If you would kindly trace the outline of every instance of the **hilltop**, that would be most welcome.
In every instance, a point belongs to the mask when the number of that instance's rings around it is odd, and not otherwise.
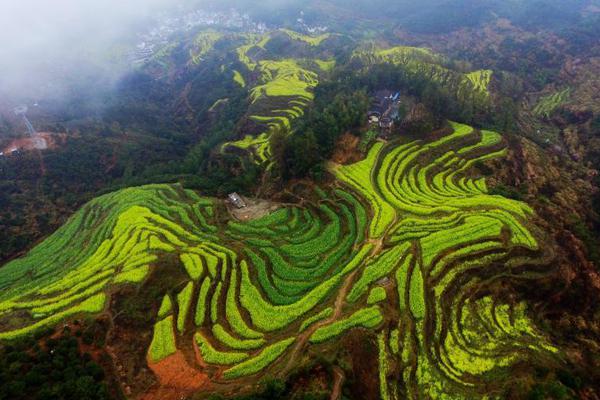
[[[527,18],[533,11],[516,0],[514,13],[498,2],[483,2],[474,21],[444,2],[436,13],[399,4],[381,15],[377,1],[365,9],[327,0],[268,16],[263,23],[241,13],[193,14],[164,26],[133,51],[133,67],[113,88],[94,98],[79,96],[62,105],[41,102],[27,112],[30,121],[53,141],[48,150],[21,150],[0,158],[0,259],[0,375],[12,384],[0,387],[0,398],[40,398],[61,392],[77,398],[201,399],[208,398],[329,398],[332,393],[351,399],[596,398],[598,391],[598,227],[599,110],[597,94],[598,50],[593,9],[577,6],[568,23],[552,19],[562,6],[546,9],[548,26]],[[1,145],[20,141],[20,120],[0,103]],[[234,191],[261,212],[236,212],[226,196]],[[429,12],[426,24],[412,24],[410,17]],[[48,354],[62,354],[55,363]]]

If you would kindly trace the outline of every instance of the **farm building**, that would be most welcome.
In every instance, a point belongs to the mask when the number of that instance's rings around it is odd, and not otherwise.
[[[379,124],[380,128],[385,129],[390,129],[393,127],[394,123],[393,119],[389,117],[383,117],[379,122]]]
[[[239,194],[238,194],[234,192],[234,193],[229,194],[228,197],[229,202],[239,209],[244,208],[246,207],[246,203]]]
[[[370,124],[374,125],[378,125],[381,129],[388,130],[392,128],[394,124],[394,120],[398,115],[398,108],[400,96],[400,92],[394,92],[390,90],[379,90],[374,94],[372,104],[367,116]]]

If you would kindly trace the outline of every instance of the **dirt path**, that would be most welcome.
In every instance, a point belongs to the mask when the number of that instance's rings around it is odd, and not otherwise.
[[[338,365],[333,368],[334,377],[334,381],[331,395],[329,400],[341,400],[341,393],[343,385],[345,379],[345,375],[343,371]]]
[[[210,388],[211,384],[209,377],[190,366],[181,351],[178,351],[172,355],[157,363],[148,362],[149,368],[154,372],[157,377],[159,384],[148,392],[141,396],[140,400],[178,400],[186,397],[200,390],[206,390]]]
[[[338,319],[341,314],[345,298],[359,270],[357,269],[347,276],[340,291],[337,296],[334,305],[333,315],[330,317],[314,324],[303,332],[299,337],[290,355],[287,363],[280,373],[283,376],[287,374],[296,364],[298,358],[300,353],[304,348],[310,337],[319,327],[326,325]]]

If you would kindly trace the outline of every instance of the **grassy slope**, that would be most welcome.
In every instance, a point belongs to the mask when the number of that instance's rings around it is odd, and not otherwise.
[[[102,312],[111,288],[122,284],[118,277],[136,270],[144,279],[167,254],[178,254],[191,280],[170,293],[163,293],[156,302],[157,320],[148,359],[155,363],[175,352],[181,340],[194,340],[205,363],[214,364],[212,379],[228,381],[258,374],[276,365],[301,337],[323,344],[356,327],[378,331],[381,343],[394,336],[393,348],[402,348],[402,354],[387,353],[387,346],[380,346],[380,365],[385,368],[412,359],[401,383],[408,392],[426,390],[432,398],[478,398],[499,382],[489,381],[490,372],[536,354],[557,352],[528,320],[525,304],[515,308],[476,296],[476,272],[498,261],[517,264],[524,259],[511,257],[514,250],[535,258],[539,245],[529,228],[530,209],[525,204],[488,194],[484,179],[464,175],[476,163],[502,155],[500,136],[490,131],[478,132],[465,125],[453,124],[455,133],[432,142],[419,141],[400,145],[376,144],[366,160],[353,166],[335,167],[338,190],[319,192],[320,202],[300,208],[288,206],[262,219],[244,223],[218,223],[215,200],[203,198],[176,185],[157,185],[128,189],[95,199],[83,208],[58,232],[34,249],[30,254],[0,269],[0,339],[15,338],[80,313]],[[382,278],[395,280],[399,302],[376,290]],[[344,284],[349,285],[345,307],[330,311]],[[367,218],[390,208],[393,218]],[[381,307],[387,300],[399,313],[383,313]],[[396,390],[381,381],[382,395]],[[177,299],[176,311],[170,298]]]

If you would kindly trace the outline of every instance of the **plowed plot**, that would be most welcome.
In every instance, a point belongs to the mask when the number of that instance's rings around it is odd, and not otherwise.
[[[475,399],[502,388],[509,381],[494,378],[509,366],[536,357],[555,357],[556,350],[530,321],[526,304],[506,304],[490,296],[484,285],[495,279],[530,278],[527,267],[543,261],[543,250],[529,221],[533,211],[524,203],[488,194],[485,178],[473,175],[474,164],[504,155],[501,135],[453,123],[454,133],[431,142],[418,141],[402,144],[375,144],[365,160],[348,166],[332,165],[331,170],[339,180],[326,190],[316,189],[313,203],[302,208],[288,206],[251,221],[218,220],[215,201],[201,197],[176,185],[156,185],[129,189],[95,199],[80,210],[64,227],[28,254],[0,269],[0,339],[14,339],[77,314],[102,312],[111,287],[127,283],[141,286],[156,264],[171,254],[189,278],[157,299],[153,339],[147,356],[162,385],[152,396],[178,391],[227,390],[241,388],[268,373],[287,373],[307,347],[334,342],[351,330],[370,330],[377,333],[381,398],[412,398]],[[182,353],[195,363],[187,365]]]

